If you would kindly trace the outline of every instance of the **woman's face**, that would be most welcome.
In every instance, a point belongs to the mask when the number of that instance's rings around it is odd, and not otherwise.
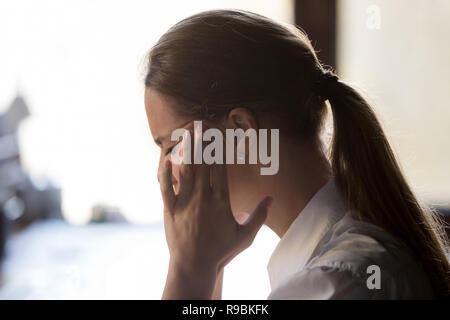
[[[171,141],[171,134],[175,129],[187,127],[192,121],[191,119],[183,118],[178,116],[173,113],[172,101],[165,96],[162,95],[151,89],[146,89],[145,96],[145,104],[148,122],[153,139],[160,149],[160,155],[158,169],[160,168],[166,159],[171,160],[171,153],[178,143],[177,141]],[[172,180],[176,194],[178,191],[178,187],[179,173],[180,165],[175,165],[172,161]]]
[[[177,115],[174,111],[174,102],[168,97],[148,87],[145,91],[145,104],[148,121],[151,133],[155,142],[160,148],[159,168],[167,158],[172,162],[172,181],[174,185],[175,192],[178,193],[178,186],[180,165],[175,164],[171,157],[174,147],[177,147],[178,141],[171,141],[171,135],[174,130],[180,128],[185,128],[193,132],[193,121],[199,119],[188,118]],[[251,187],[252,181],[252,173],[256,170],[251,170],[250,165],[227,165],[227,172],[231,206],[237,220],[241,220],[242,215],[238,212],[251,212],[255,203],[252,193],[256,189]],[[227,126],[226,120],[223,125]],[[193,134],[190,139],[194,139]]]

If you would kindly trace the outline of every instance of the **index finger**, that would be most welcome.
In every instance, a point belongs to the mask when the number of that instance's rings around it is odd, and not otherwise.
[[[176,199],[173,187],[172,180],[172,171],[171,164],[169,160],[165,160],[163,164],[162,168],[160,168],[159,174],[160,188],[165,209],[165,213],[167,211],[172,212],[173,207]]]

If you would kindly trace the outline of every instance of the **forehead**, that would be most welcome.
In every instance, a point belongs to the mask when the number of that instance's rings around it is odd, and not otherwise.
[[[144,100],[147,117],[152,136],[155,140],[159,138],[163,139],[164,138],[170,140],[170,134],[176,129],[184,126],[191,119],[175,114],[174,109],[175,102],[168,97],[150,88],[146,88]]]

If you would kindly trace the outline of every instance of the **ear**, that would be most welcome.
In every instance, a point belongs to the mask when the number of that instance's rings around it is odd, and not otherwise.
[[[250,128],[252,128],[256,130],[258,129],[258,125],[257,121],[255,117],[251,111],[245,108],[235,108],[230,111],[226,120],[227,123],[227,127],[234,128],[236,129],[239,128],[243,129],[245,131]]]

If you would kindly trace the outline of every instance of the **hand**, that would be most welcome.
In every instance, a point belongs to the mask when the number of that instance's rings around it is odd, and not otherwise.
[[[168,277],[163,297],[170,298],[176,297],[191,298],[210,298],[217,275],[224,267],[230,261],[239,253],[250,246],[265,220],[272,198],[266,197],[256,205],[254,210],[243,224],[239,224],[235,219],[230,207],[227,180],[226,165],[193,165],[181,164],[178,195],[173,191],[170,161],[166,160],[159,174],[160,186],[164,204],[164,222],[166,237],[170,254],[170,261]]]

